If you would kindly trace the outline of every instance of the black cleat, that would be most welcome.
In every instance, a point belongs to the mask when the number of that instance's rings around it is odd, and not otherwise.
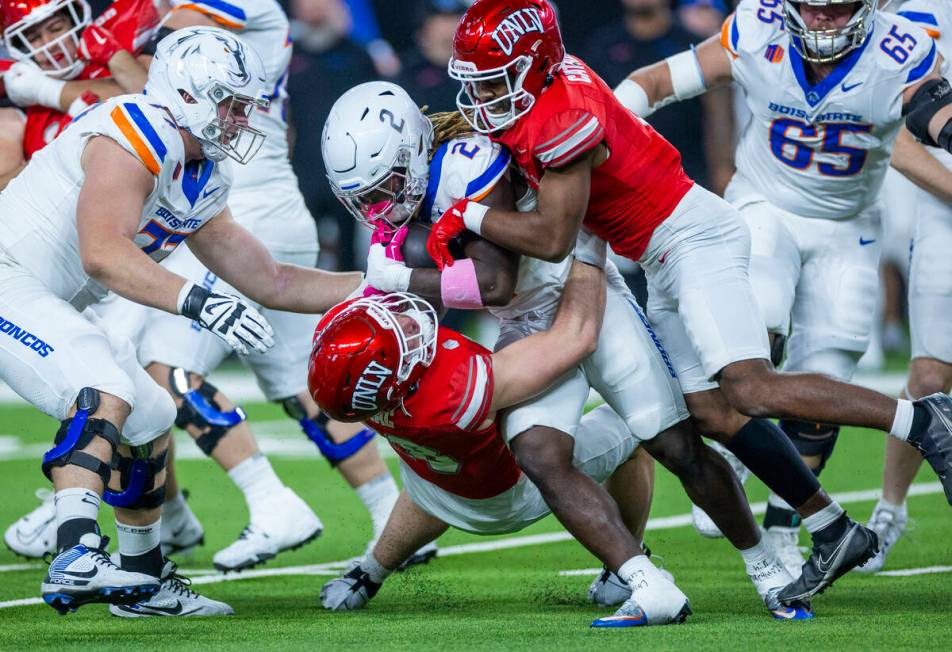
[[[879,546],[878,536],[873,531],[851,520],[844,534],[838,540],[827,543],[815,543],[809,559],[803,564],[801,576],[781,590],[778,597],[783,604],[790,606],[798,601],[807,601],[815,595],[821,593],[840,577],[856,567],[862,565],[874,556]]]
[[[928,410],[930,417],[928,425],[922,432],[910,434],[907,442],[919,450],[938,476],[943,486],[947,502],[952,506],[952,398],[945,394],[937,393],[915,401],[915,405],[920,405]]]

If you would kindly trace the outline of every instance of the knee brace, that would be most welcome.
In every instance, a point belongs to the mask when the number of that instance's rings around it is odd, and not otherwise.
[[[46,477],[52,481],[51,472],[52,468],[73,465],[81,467],[99,475],[105,485],[109,483],[111,472],[111,462],[115,457],[120,438],[119,430],[111,423],[103,419],[89,418],[97,411],[100,401],[99,391],[92,388],[86,387],[81,389],[76,401],[77,411],[73,417],[63,420],[54,440],[54,447],[44,454],[41,468]],[[110,444],[111,450],[110,462],[104,462],[82,450],[97,436],[103,438]]]
[[[246,419],[246,415],[243,409],[239,407],[227,412],[221,410],[220,405],[213,399],[218,389],[204,379],[197,389],[190,389],[189,373],[182,368],[173,368],[170,372],[169,383],[177,397],[181,398],[183,402],[176,415],[175,426],[184,429],[190,425],[207,431],[195,439],[197,445],[206,455],[210,456],[222,438],[234,427]]]
[[[103,497],[104,501],[114,507],[130,509],[153,509],[161,506],[165,498],[165,481],[156,486],[156,478],[165,469],[167,461],[167,450],[155,457],[151,457],[151,444],[132,448],[132,457],[119,456],[116,467],[120,474],[121,491],[106,490]]]
[[[323,412],[314,419],[307,418],[307,411],[297,397],[291,397],[281,401],[282,406],[288,416],[298,422],[306,436],[315,443],[321,453],[333,467],[354,455],[372,440],[376,433],[368,428],[364,428],[345,441],[337,444],[327,432],[328,417]]]
[[[828,425],[787,420],[780,420],[779,425],[791,440],[801,455],[806,456],[820,456],[819,466],[812,471],[818,476],[833,452],[840,430],[839,426]]]
[[[787,339],[787,335],[775,334],[770,350],[770,358],[771,362],[775,368],[778,368],[783,361],[785,353]]]

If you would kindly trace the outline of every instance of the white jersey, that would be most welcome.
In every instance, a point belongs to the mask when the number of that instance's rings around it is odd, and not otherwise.
[[[220,165],[208,159],[186,163],[183,139],[167,111],[142,95],[122,95],[93,106],[80,116],[52,143],[35,154],[26,168],[15,177],[0,196],[0,258],[26,269],[56,296],[71,303],[80,310],[104,297],[108,291],[85,274],[80,257],[76,218],[77,203],[85,175],[80,161],[87,141],[97,135],[109,137],[134,156],[155,176],[155,187],[145,200],[134,244],[158,263],[188,236],[225,208],[231,183],[230,174]]]
[[[510,156],[507,150],[484,135],[474,134],[452,139],[441,145],[434,154],[431,163],[427,190],[420,214],[420,219],[429,223],[437,221],[441,215],[460,199],[465,198],[478,201],[489,194],[508,169]],[[500,319],[514,319],[531,311],[550,312],[558,305],[564,280],[569,268],[569,258],[559,263],[551,263],[523,255],[521,259],[513,300],[504,307],[490,307],[489,311]],[[519,202],[519,210],[533,209],[534,193],[530,193],[530,197]]]
[[[316,232],[313,220],[304,208],[297,181],[289,161],[286,117],[288,68],[292,52],[288,19],[276,0],[172,0],[173,7],[200,12],[235,33],[258,53],[264,64],[270,103],[269,109],[257,109],[251,120],[252,126],[263,131],[266,137],[262,148],[247,165],[232,164],[234,183],[230,205],[236,221],[251,231],[271,249],[281,251],[316,251]]]
[[[908,19],[878,11],[871,32],[863,44],[841,60],[830,75],[816,85],[809,82],[806,63],[791,44],[776,0],[743,0],[724,25],[721,41],[731,59],[733,77],[744,89],[752,116],[742,136],[736,155],[737,172],[726,195],[736,206],[758,197],[799,216],[826,219],[847,219],[875,203],[890,159],[894,141],[902,122],[902,92],[934,70],[937,58],[936,45],[927,34]]]

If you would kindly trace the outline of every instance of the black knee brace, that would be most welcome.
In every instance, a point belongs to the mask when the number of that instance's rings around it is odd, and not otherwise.
[[[197,389],[190,389],[189,373],[182,368],[173,368],[170,372],[169,382],[174,392],[183,402],[176,415],[175,426],[184,429],[190,425],[208,431],[195,438],[196,443],[205,454],[210,456],[220,441],[232,428],[246,419],[246,415],[242,408],[238,407],[225,413],[214,399],[217,388],[205,380]]]
[[[54,440],[55,446],[44,454],[41,468],[46,477],[52,481],[51,472],[52,468],[73,465],[81,467],[99,475],[105,486],[109,482],[111,471],[111,463],[115,456],[120,439],[119,431],[113,424],[103,419],[89,418],[98,409],[100,398],[98,390],[87,387],[80,390],[76,401],[77,411],[73,417],[63,420]],[[112,451],[110,462],[104,462],[82,450],[97,436],[106,440],[110,445]]]
[[[779,334],[774,334],[774,338],[771,344],[770,355],[770,360],[774,367],[779,367],[783,360],[784,359],[787,336]]]
[[[332,467],[354,455],[373,439],[376,433],[368,428],[364,428],[345,441],[337,444],[329,435],[327,431],[328,418],[323,412],[314,419],[308,419],[306,410],[296,396],[281,400],[282,406],[288,416],[298,422],[305,434],[318,448],[321,453],[328,461]]]
[[[820,456],[819,466],[812,471],[817,475],[823,470],[827,461],[832,455],[840,430],[839,426],[828,425],[788,420],[780,420],[779,425],[791,440],[802,456]]]
[[[156,486],[156,478],[166,468],[167,458],[167,450],[155,457],[151,457],[151,444],[134,448],[132,457],[119,456],[116,467],[120,474],[121,492],[106,490],[103,497],[104,501],[112,506],[130,509],[150,509],[160,507],[165,499],[165,481]]]

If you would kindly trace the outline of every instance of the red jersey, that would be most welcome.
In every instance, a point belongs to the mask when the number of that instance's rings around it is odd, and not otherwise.
[[[584,225],[611,245],[614,252],[637,261],[646,248],[655,228],[668,217],[693,184],[682,168],[680,153],[650,126],[638,118],[619,103],[608,86],[583,61],[567,55],[552,83],[540,94],[531,110],[514,125],[491,137],[507,146],[514,160],[530,184],[537,189],[546,168],[560,168],[604,141],[609,151],[608,159],[592,171],[590,195]]]
[[[484,499],[503,493],[515,485],[522,473],[500,434],[496,421],[484,426],[491,404],[493,387],[491,351],[452,330],[440,326],[438,330],[437,351],[433,362],[423,375],[415,392],[404,401],[403,408],[379,414],[367,424],[386,438],[400,457],[417,475],[448,492],[468,499]]]
[[[23,142],[24,157],[28,160],[38,151],[54,140],[71,122],[73,116],[55,109],[43,106],[36,105],[25,108],[26,120]],[[87,64],[76,78],[78,80],[87,80],[105,77],[109,75],[108,69],[98,66]],[[82,98],[89,106],[99,100],[94,94],[88,92],[83,94]]]

